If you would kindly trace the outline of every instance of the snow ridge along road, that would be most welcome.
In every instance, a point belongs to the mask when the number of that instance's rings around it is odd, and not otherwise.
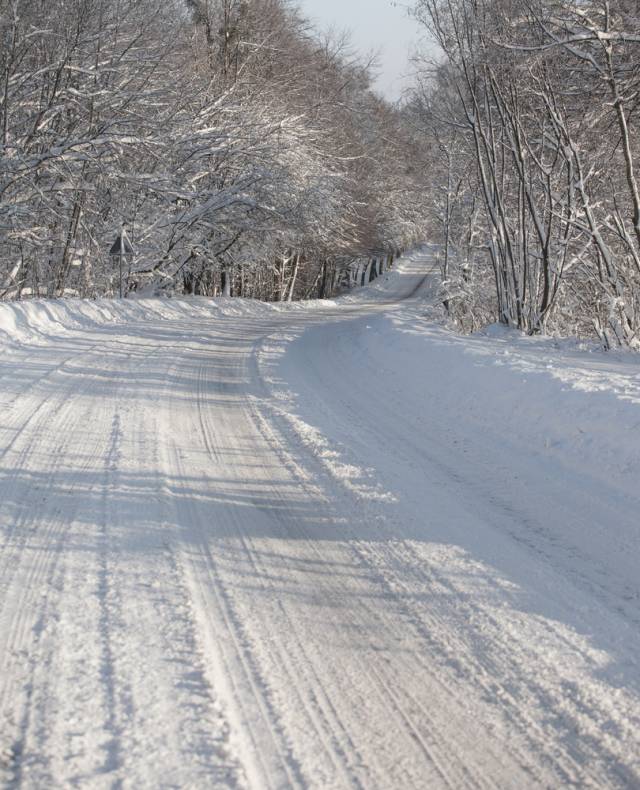
[[[332,303],[276,307],[228,301],[0,305],[0,330],[4,329],[0,385],[0,784],[7,787],[300,787],[427,788],[640,787],[640,528],[638,492],[640,369],[635,357],[602,354],[497,330],[469,338],[456,337],[433,320],[433,258],[427,247],[371,287]]]

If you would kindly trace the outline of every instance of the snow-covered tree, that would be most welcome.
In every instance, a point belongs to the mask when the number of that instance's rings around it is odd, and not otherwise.
[[[605,343],[637,344],[640,326],[638,265],[640,201],[635,164],[638,145],[634,113],[638,82],[638,17],[629,4],[600,1],[574,3],[567,0],[419,0],[415,13],[439,44],[445,59],[423,70],[422,91],[432,117],[444,119],[425,136],[441,149],[441,186],[449,196],[447,163],[455,139],[458,157],[471,161],[474,173],[459,197],[474,227],[475,246],[482,249],[468,275],[475,285],[467,290],[467,307],[490,280],[493,285],[493,317],[529,331],[596,331]],[[443,224],[446,247],[450,242],[451,222]],[[442,74],[450,88],[442,90]],[[486,300],[479,300],[486,315]]]

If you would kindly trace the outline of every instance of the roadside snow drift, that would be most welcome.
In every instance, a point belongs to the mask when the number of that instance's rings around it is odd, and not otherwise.
[[[606,355],[575,343],[535,340],[496,327],[473,337],[457,337],[439,323],[432,252],[425,247],[370,287],[331,302],[271,306],[239,300],[41,301],[0,307],[0,782],[10,787],[501,787],[636,787],[640,785],[640,494],[640,366],[635,355]]]

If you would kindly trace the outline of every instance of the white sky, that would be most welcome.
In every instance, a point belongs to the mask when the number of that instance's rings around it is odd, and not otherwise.
[[[390,100],[398,99],[407,81],[403,76],[410,72],[409,55],[422,35],[419,26],[407,16],[406,6],[409,0],[297,0],[305,15],[323,29],[332,26],[339,30],[350,30],[354,44],[361,53],[379,52],[380,74],[376,87]]]

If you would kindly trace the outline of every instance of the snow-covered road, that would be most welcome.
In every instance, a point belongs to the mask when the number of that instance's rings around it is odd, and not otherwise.
[[[66,307],[7,309],[0,319],[8,334],[0,366],[0,780],[9,787],[305,787],[424,788],[640,787],[640,495],[640,366],[637,362],[499,333],[461,339],[427,318],[432,262],[427,251],[408,260],[376,287],[330,305],[276,309],[249,305],[214,309],[207,302],[96,307],[90,317]]]

